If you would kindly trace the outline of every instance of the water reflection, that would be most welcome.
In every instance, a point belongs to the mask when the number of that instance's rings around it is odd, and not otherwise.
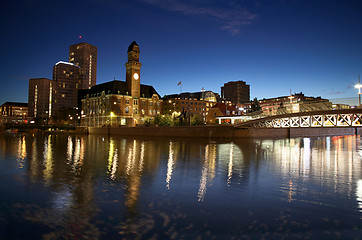
[[[18,162],[18,166],[19,168],[23,168],[24,166],[24,160],[26,157],[27,156],[26,151],[26,141],[25,136],[21,137],[20,136],[18,143],[18,158],[17,156]]]
[[[360,139],[356,136],[259,140],[210,141],[206,139],[191,140],[127,138],[97,136],[59,135],[21,135],[0,137],[0,161],[12,163],[15,170],[25,173],[21,183],[30,179],[28,187],[32,189],[33,201],[39,205],[22,205],[23,199],[12,199],[12,207],[29,210],[24,216],[21,210],[20,218],[48,226],[52,230],[41,236],[76,238],[83,236],[111,236],[115,234],[132,238],[136,227],[148,225],[141,238],[149,238],[162,232],[162,237],[170,236],[177,231],[197,230],[213,232],[212,226],[217,225],[223,217],[234,219],[234,225],[222,227],[232,232],[236,229],[251,231],[251,226],[262,229],[278,229],[277,222],[283,220],[283,227],[294,229],[298,232],[308,231],[313,222],[328,227],[323,219],[335,219],[339,222],[347,222],[352,229],[357,225],[353,223],[362,211],[362,163]],[[31,192],[17,181],[22,176],[10,180],[22,191]],[[284,211],[289,210],[291,219],[286,219]],[[332,215],[346,210],[349,214]],[[197,221],[203,221],[209,225],[198,225]],[[353,220],[345,219],[346,215],[353,216]],[[122,230],[114,229],[115,225],[122,226]],[[42,186],[39,190],[31,188],[33,186]],[[322,207],[329,210],[317,212]],[[158,226],[159,219],[163,219]]]
[[[215,176],[216,158],[216,150],[217,148],[215,143],[211,143],[206,145],[204,152],[204,160],[202,168],[200,183],[199,191],[198,192],[198,201],[203,201],[206,193],[207,185],[211,185],[212,180]]]
[[[169,146],[169,155],[167,165],[167,169],[166,186],[169,190],[170,188],[170,183],[172,176],[173,168],[175,163],[174,162],[174,154],[173,143],[174,142],[170,141]]]
[[[356,196],[359,207],[359,211],[362,212],[362,179],[360,179],[357,181]]]

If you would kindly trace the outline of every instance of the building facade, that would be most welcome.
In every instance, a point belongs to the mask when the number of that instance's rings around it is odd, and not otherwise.
[[[81,84],[78,89],[88,89],[95,85],[96,85],[97,63],[97,47],[85,42],[76,44],[70,46],[69,51],[69,62],[80,67],[82,76]]]
[[[206,91],[204,92],[196,92],[192,93],[186,92],[178,94],[166,95],[163,98],[163,104],[162,113],[166,115],[166,114],[175,116],[179,116],[182,114],[189,122],[191,118],[198,118],[204,122],[206,122],[206,118],[212,106],[215,105],[218,99],[218,95],[210,91]]]
[[[54,81],[46,78],[37,78],[33,79],[30,79],[29,82],[28,105],[28,116],[31,118],[43,118],[41,119],[49,118],[52,114],[53,91],[54,85]]]
[[[76,108],[78,103],[77,99],[78,95],[78,90],[81,86],[82,77],[81,72],[81,68],[78,66],[71,63],[65,62],[57,62],[53,68],[53,80],[55,81],[53,95],[53,116],[61,109],[67,109]]]
[[[139,61],[139,56],[140,52],[138,44],[136,42],[132,42],[127,51],[128,56],[128,60],[126,64],[126,81],[122,81],[116,80],[94,86],[87,90],[80,91],[81,107],[81,125],[86,126],[95,126],[118,125],[135,126],[144,123],[147,118],[153,118],[157,115],[161,114],[162,106],[162,100],[160,96],[152,86],[140,84],[141,74],[141,64]]]
[[[250,85],[246,84],[246,82],[242,81],[231,81],[227,83],[226,82],[222,88],[221,86],[221,97],[235,104],[240,104],[250,102]]]
[[[259,103],[262,110],[263,114],[268,115],[275,115],[291,113],[304,112],[319,111],[324,110],[328,110],[332,109],[332,103],[328,99],[324,99],[320,97],[310,97],[306,96],[301,92],[299,93],[295,93],[288,96],[283,96],[274,98],[264,99],[259,100]]]
[[[0,111],[1,109],[0,116],[0,123],[25,123],[27,122],[28,110],[28,103],[10,102],[5,102],[4,104],[0,106]]]

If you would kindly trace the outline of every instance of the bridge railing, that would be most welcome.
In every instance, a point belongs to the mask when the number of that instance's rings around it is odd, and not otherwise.
[[[240,128],[292,128],[315,127],[353,127],[362,126],[362,109],[345,109],[343,110],[333,110],[313,112],[307,112],[274,116],[259,119],[245,122],[234,125],[235,127]]]

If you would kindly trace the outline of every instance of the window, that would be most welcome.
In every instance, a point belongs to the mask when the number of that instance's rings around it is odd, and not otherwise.
[[[129,113],[129,110],[128,105],[125,109],[125,113]]]
[[[126,104],[129,104],[129,100],[127,98],[125,101]]]
[[[149,106],[153,106],[153,102],[151,102],[150,101]]]
[[[134,105],[138,105],[138,100],[134,100],[133,103]]]

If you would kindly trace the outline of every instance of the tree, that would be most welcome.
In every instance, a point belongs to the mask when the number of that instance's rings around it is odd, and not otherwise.
[[[259,103],[259,102],[256,97],[255,97],[253,101],[251,103],[251,112],[259,111],[261,108],[260,104]]]

